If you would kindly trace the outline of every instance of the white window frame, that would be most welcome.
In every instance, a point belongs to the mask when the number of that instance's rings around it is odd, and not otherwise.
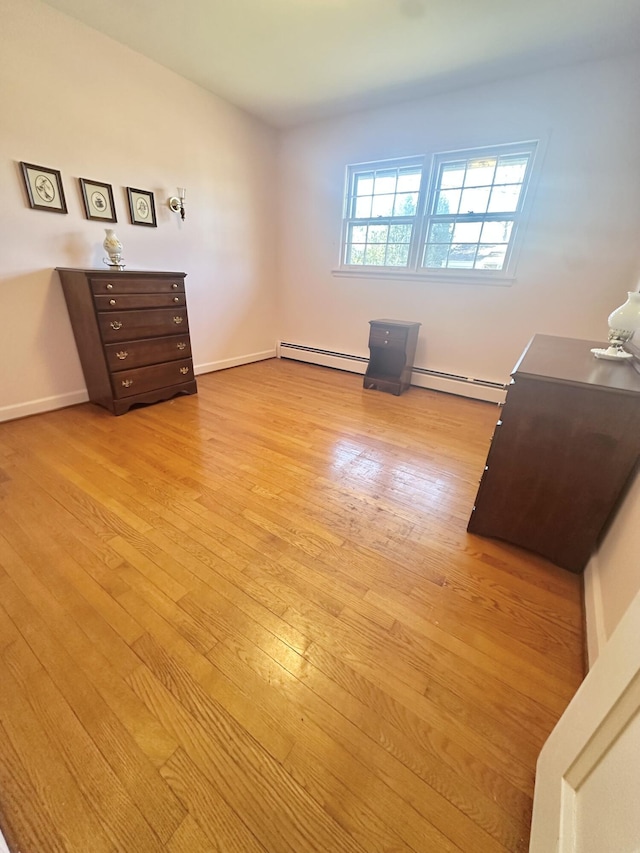
[[[421,231],[424,214],[424,202],[428,177],[425,156],[417,156],[348,166],[346,173],[341,245],[340,268],[344,270],[373,270],[395,271],[402,273],[416,266],[417,262],[416,250],[420,247],[416,245],[416,234]],[[413,233],[409,248],[409,257],[407,266],[355,265],[349,265],[344,262],[346,254],[349,229],[352,224],[366,224],[376,221],[376,217],[368,217],[360,219],[351,216],[350,205],[353,199],[353,187],[357,175],[372,171],[383,171],[394,169],[410,168],[412,167],[421,168],[421,179],[416,210],[414,216],[396,217],[379,217],[382,223],[392,222],[402,225],[410,222],[413,226]]]
[[[539,165],[541,144],[538,139],[520,142],[441,152],[431,155],[429,167],[427,155],[353,164],[346,168],[343,216],[340,245],[340,265],[331,271],[334,275],[352,277],[443,280],[455,283],[480,283],[509,286],[515,279],[516,264],[533,193],[534,175]],[[432,213],[442,164],[451,161],[519,153],[527,153],[529,157],[516,212],[470,216],[456,215],[457,220],[485,221],[498,218],[514,220],[504,264],[502,270],[446,268],[431,268],[422,266],[428,229],[432,221],[441,215]],[[419,166],[423,171],[407,266],[349,265],[345,263],[349,227],[355,220],[350,215],[349,205],[355,176],[359,173],[408,166]]]

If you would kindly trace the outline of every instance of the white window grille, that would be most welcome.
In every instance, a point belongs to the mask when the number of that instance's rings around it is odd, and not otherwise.
[[[426,275],[437,272],[442,275],[481,273],[483,278],[502,277],[513,270],[514,250],[526,208],[527,194],[536,147],[535,141],[473,150],[435,154],[429,174],[424,157],[357,165],[348,168],[341,264],[342,269],[401,270]]]

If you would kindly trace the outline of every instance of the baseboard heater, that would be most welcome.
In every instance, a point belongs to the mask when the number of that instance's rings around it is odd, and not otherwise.
[[[502,383],[418,367],[414,367],[412,374],[412,385],[492,402],[503,402],[505,397],[505,387]],[[282,341],[278,346],[278,357],[330,367],[356,373],[364,374],[369,360],[368,357],[334,351]]]

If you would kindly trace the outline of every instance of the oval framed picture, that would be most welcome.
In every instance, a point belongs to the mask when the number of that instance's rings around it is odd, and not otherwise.
[[[127,187],[127,192],[131,223],[135,225],[141,225],[153,227],[157,227],[155,205],[153,192],[129,187]]]
[[[20,161],[20,165],[26,189],[30,208],[66,214],[68,212],[63,187],[61,173],[57,170]]]
[[[111,185],[102,182],[79,178],[85,211],[87,219],[100,221],[117,222],[113,193]]]

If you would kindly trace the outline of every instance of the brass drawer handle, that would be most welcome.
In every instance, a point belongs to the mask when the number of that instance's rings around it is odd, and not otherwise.
[[[178,288],[178,284],[177,283],[173,283],[172,285],[172,289],[174,289],[174,290]]]
[[[123,324],[121,322],[117,321],[113,321],[109,324],[113,330],[117,330],[121,329]]]
[[[178,315],[173,317],[173,321],[174,323],[179,325],[180,324],[183,322],[183,317],[182,317]]]
[[[183,375],[188,373],[189,372],[189,368],[187,367],[181,367],[180,369],[180,373],[183,374]]]
[[[116,300],[114,299],[110,299],[109,302],[110,305],[116,305]]]
[[[108,290],[112,290],[113,288],[113,284],[109,283],[106,284],[106,289]]]
[[[178,350],[184,350],[186,347],[186,343],[184,342],[178,342],[176,345]]]
[[[178,303],[180,302],[180,298],[176,296],[176,297],[173,298],[174,303]]]
[[[117,358],[121,360],[123,360],[127,358],[129,354],[128,351],[121,351],[116,353]]]
[[[126,379],[121,381],[121,383],[123,387],[128,388],[132,386],[133,384],[133,380],[131,379]]]

